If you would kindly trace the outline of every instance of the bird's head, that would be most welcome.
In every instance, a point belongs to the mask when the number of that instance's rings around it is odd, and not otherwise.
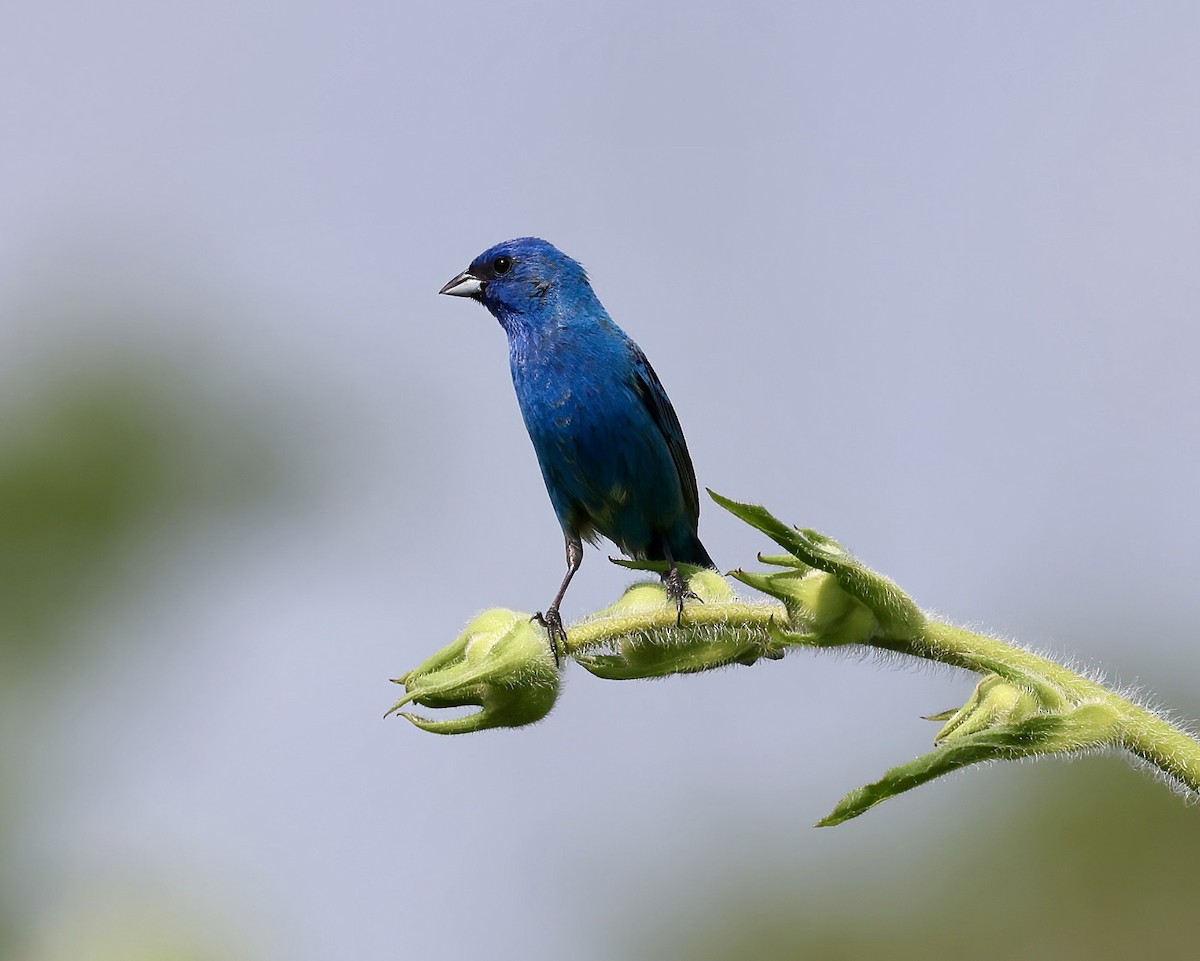
[[[471,298],[481,303],[504,324],[515,317],[534,315],[552,311],[565,299],[594,298],[586,273],[580,264],[546,241],[534,236],[510,240],[496,245],[476,257],[467,270],[454,277],[440,290],[441,294]]]

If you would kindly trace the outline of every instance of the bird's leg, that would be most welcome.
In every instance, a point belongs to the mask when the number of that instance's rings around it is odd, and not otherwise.
[[[560,638],[562,655],[567,654],[567,636],[562,624],[559,608],[571,580],[581,565],[583,557],[582,541],[577,537],[566,535],[566,559],[568,568],[557,594],[545,614],[538,612],[533,617],[546,628],[557,667],[560,663]]]
[[[669,569],[663,579],[669,599],[675,602],[677,606],[677,627],[682,627],[682,615],[684,608],[684,603],[686,599],[701,600],[697,594],[688,588],[687,584],[675,563],[668,554]]]

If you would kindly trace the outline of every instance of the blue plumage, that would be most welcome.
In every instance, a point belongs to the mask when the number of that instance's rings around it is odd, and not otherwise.
[[[567,545],[568,572],[545,618],[553,635],[562,633],[557,609],[582,556],[582,541],[606,537],[632,558],[665,561],[671,566],[667,581],[681,604],[683,590],[676,563],[715,567],[697,535],[699,504],[695,475],[679,421],[661,383],[641,350],[613,321],[596,296],[581,265],[541,238],[519,238],[490,247],[440,291],[480,301],[499,320],[508,338],[512,378],[521,410]]]

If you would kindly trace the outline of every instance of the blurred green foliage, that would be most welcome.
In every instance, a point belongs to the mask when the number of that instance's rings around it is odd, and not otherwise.
[[[77,661],[112,655],[116,646],[112,632],[93,628],[105,612],[146,597],[158,567],[188,543],[187,533],[204,524],[226,521],[263,505],[282,488],[281,453],[259,416],[205,386],[182,356],[153,362],[113,348],[89,363],[39,365],[4,384],[0,400],[0,656],[0,958],[16,957],[26,933],[12,894],[22,890],[8,854],[36,806],[26,776],[41,750],[29,731],[29,711],[51,704],[56,669],[78,673]],[[118,956],[95,942],[95,957]],[[191,957],[181,941],[170,956]]]
[[[1092,758],[1072,764],[1005,765],[1002,785],[979,772],[976,784],[959,788],[960,815],[947,805],[941,820],[921,826],[923,841],[907,838],[895,848],[856,854],[827,871],[812,863],[797,865],[795,873],[765,877],[762,865],[730,864],[722,868],[722,890],[699,894],[684,918],[667,910],[662,933],[642,956],[697,961],[815,959],[822,961],[919,961],[960,957],[983,961],[1125,961],[1134,957],[1194,957],[1197,869],[1200,858],[1200,814],[1157,784],[1108,758]]]
[[[246,420],[218,408],[214,398],[197,397],[177,371],[131,361],[109,362],[98,368],[76,367],[45,372],[23,397],[5,397],[8,413],[0,422],[0,677],[10,682],[49,664],[52,657],[87,639],[73,632],[84,626],[95,605],[122,593],[118,588],[137,562],[139,550],[157,535],[178,534],[181,523],[220,511],[234,510],[261,499],[276,478],[271,448],[252,436]]]

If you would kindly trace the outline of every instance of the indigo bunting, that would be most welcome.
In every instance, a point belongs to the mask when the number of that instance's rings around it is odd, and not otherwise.
[[[546,613],[537,615],[547,629],[557,661],[559,640],[567,643],[558,608],[583,557],[583,540],[595,544],[602,535],[633,559],[667,562],[664,580],[681,616],[687,591],[676,564],[716,567],[698,537],[699,500],[694,470],[677,415],[653,368],[637,344],[613,321],[595,294],[583,266],[541,238],[526,237],[502,242],[479,255],[468,268],[445,284],[439,293],[476,299],[498,320],[507,335],[512,378],[524,421],[539,461],[543,478],[565,538],[567,571]]]

